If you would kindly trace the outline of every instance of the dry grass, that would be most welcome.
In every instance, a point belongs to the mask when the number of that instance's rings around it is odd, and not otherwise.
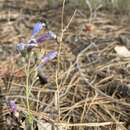
[[[120,58],[113,49],[118,44],[122,44],[129,48],[128,43],[121,43],[119,39],[120,35],[124,35],[127,37],[129,34],[130,28],[128,28],[129,22],[125,15],[120,21],[120,16],[101,12],[97,12],[94,18],[92,14],[91,20],[86,18],[83,12],[78,10],[71,15],[73,17],[66,16],[67,12],[64,12],[64,5],[62,10],[53,10],[52,12],[48,12],[48,16],[52,16],[53,12],[56,11],[62,16],[62,20],[57,16],[52,17],[50,21],[61,21],[63,22],[53,24],[53,29],[56,30],[59,37],[60,44],[58,45],[54,43],[53,45],[46,44],[46,49],[42,49],[47,51],[55,48],[60,52],[57,59],[45,66],[45,73],[49,76],[49,81],[46,85],[34,84],[31,89],[31,94],[29,98],[31,113],[33,114],[33,118],[37,121],[41,129],[46,126],[46,122],[50,124],[49,130],[53,125],[55,129],[58,127],[62,130],[66,129],[83,130],[127,130],[129,125],[130,107],[130,85],[130,62],[129,58]],[[14,58],[15,51],[9,58],[5,58],[4,64],[3,62],[0,68],[1,76],[6,81],[5,85],[1,79],[2,92],[5,92],[7,99],[13,99],[17,100],[18,110],[26,114],[27,114],[26,103],[26,98],[24,90],[26,77],[25,75],[24,68],[17,65],[18,60],[16,56]],[[10,21],[9,27],[14,27],[14,40],[9,32],[8,38],[5,39],[4,35],[1,31],[1,42],[8,44],[8,42],[16,41],[21,34],[17,35],[14,24],[17,24],[17,21]],[[90,22],[96,28],[89,32],[83,31],[83,27]],[[24,23],[20,23],[25,31],[24,35],[27,36],[30,29],[25,28]],[[10,79],[13,74],[13,80]],[[32,77],[35,75],[32,72]]]

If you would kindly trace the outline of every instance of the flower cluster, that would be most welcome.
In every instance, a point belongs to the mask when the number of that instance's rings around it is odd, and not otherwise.
[[[26,87],[26,94],[28,97],[30,90],[30,85],[31,87],[38,78],[41,84],[46,84],[48,81],[48,79],[46,75],[45,74],[45,69],[44,69],[46,64],[51,61],[58,56],[58,52],[54,50],[52,50],[47,53],[46,52],[43,56],[39,55],[41,56],[38,55],[41,50],[41,44],[48,40],[56,40],[57,38],[56,34],[54,32],[50,31],[46,28],[46,24],[45,23],[37,22],[34,26],[32,30],[31,36],[30,38],[26,43],[22,38],[20,42],[20,43],[17,44],[16,47],[17,52],[22,55],[23,60],[28,66],[29,71],[25,71],[28,73],[28,78],[29,76],[28,80],[27,78],[29,86],[28,84]],[[16,122],[21,125],[22,124],[21,121],[22,117],[19,110],[18,109],[18,105],[17,105],[15,100],[10,100],[8,103],[11,113],[10,112],[11,118],[11,119],[15,119]],[[33,127],[30,125],[33,125],[34,121],[31,114],[30,115],[30,110],[28,110],[28,118],[29,125],[27,124],[31,129]],[[37,35],[42,29],[46,29],[44,31],[45,33]],[[37,78],[33,80],[35,81],[33,82],[32,83],[33,78]],[[27,102],[27,106],[28,108],[28,104]],[[39,49],[36,49],[37,48]]]
[[[35,48],[40,47],[38,46],[48,40],[54,40],[52,39],[56,40],[57,37],[55,33],[51,31],[48,31],[47,29],[46,33],[43,34],[37,38],[37,34],[43,29],[45,29],[46,25],[45,23],[37,22],[34,26],[32,32],[32,34],[30,40],[26,43],[23,42],[23,41],[17,44],[16,49],[18,52],[22,54],[22,56],[23,56],[27,55],[24,53],[28,53],[27,54],[31,52],[33,48]],[[41,72],[38,70],[41,70],[41,66],[43,67],[41,64],[44,64],[45,64],[54,59],[57,55],[57,51],[51,50],[53,51],[51,51],[47,54],[44,56],[42,56],[40,60],[41,60],[40,63],[42,63],[39,65],[37,65],[37,70],[39,74]],[[44,79],[46,79],[45,76]],[[26,55],[23,55],[24,54]]]
[[[56,34],[51,31],[46,32],[48,33],[42,34],[39,38],[35,38],[37,33],[41,31],[43,27],[44,28],[46,26],[45,23],[37,22],[34,26],[32,31],[32,35],[30,39],[26,44],[22,42],[21,42],[18,44],[17,44],[16,48],[18,52],[22,52],[26,50],[26,49],[30,49],[36,47],[38,47],[39,44],[42,43],[47,40],[56,39]]]

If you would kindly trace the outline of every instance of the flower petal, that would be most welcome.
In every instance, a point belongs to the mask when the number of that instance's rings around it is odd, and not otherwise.
[[[49,60],[53,60],[57,55],[57,51],[52,51],[48,53],[48,56]]]
[[[17,108],[16,103],[14,100],[11,100],[9,103],[9,105],[11,109],[12,112],[16,112]]]
[[[38,22],[34,25],[32,33],[33,36],[40,31],[43,27],[44,25],[45,27],[45,24],[40,22]]]
[[[47,40],[48,40],[48,34],[43,34],[43,35],[39,37],[36,41],[39,43],[41,43]]]
[[[36,40],[38,43],[41,43],[47,40],[54,39],[56,39],[56,34],[51,31],[47,32],[49,33],[44,34]]]
[[[52,51],[50,52],[46,55],[43,57],[42,56],[42,61],[43,63],[47,63],[49,61],[54,59],[57,55],[57,51]]]

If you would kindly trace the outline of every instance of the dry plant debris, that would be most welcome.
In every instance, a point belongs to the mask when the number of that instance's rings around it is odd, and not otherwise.
[[[58,129],[63,130],[71,129],[78,130],[125,130],[129,129],[130,125],[130,66],[129,37],[130,33],[129,22],[126,18],[125,23],[118,20],[120,17],[115,18],[115,16],[106,12],[97,12],[97,16],[92,20],[90,25],[89,20],[88,20],[81,11],[78,11],[69,29],[65,32],[62,44],[61,45],[61,50],[59,58],[59,62],[57,65],[57,60],[48,63],[48,66],[45,66],[45,73],[49,79],[46,85],[42,85],[38,82],[31,87],[31,95],[29,98],[31,112],[35,121],[36,121],[35,129],[42,130]],[[0,26],[0,36],[1,40],[0,49],[0,53],[5,56],[0,59],[4,60],[0,67],[1,86],[1,90],[5,97],[5,103],[9,100],[16,100],[17,108],[18,112],[24,114],[24,116],[19,114],[20,118],[18,121],[14,115],[10,115],[10,108],[6,103],[2,107],[2,115],[6,115],[8,127],[13,126],[14,128],[18,127],[24,130],[28,128],[26,119],[21,124],[21,120],[26,117],[27,113],[26,105],[25,101],[26,97],[24,92],[26,75],[23,67],[19,66],[25,63],[24,59],[19,60],[16,55],[16,51],[11,52],[15,49],[15,45],[18,41],[19,37],[23,37],[21,32],[25,32],[23,36],[29,36],[30,27],[32,27],[32,23],[33,16],[25,17],[30,20],[23,19],[27,22],[20,23],[16,17],[9,23],[2,22],[2,26]],[[60,26],[60,20],[58,15],[53,17],[54,10],[49,12],[48,13],[48,20],[53,21],[49,26],[59,34],[58,29]],[[50,44],[46,43],[41,52],[47,51],[48,52],[53,48],[57,49],[59,44]],[[69,17],[65,12],[66,21],[68,21]],[[56,12],[60,15],[60,10]],[[20,28],[16,27],[20,24]],[[34,74],[32,70],[32,78]],[[56,72],[58,67],[58,74]],[[35,14],[39,17],[39,14]],[[10,63],[10,59],[12,59]]]

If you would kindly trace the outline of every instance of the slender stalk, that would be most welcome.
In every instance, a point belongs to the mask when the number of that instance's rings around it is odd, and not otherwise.
[[[56,72],[56,81],[57,91],[55,93],[55,105],[57,109],[59,114],[58,113],[59,117],[58,115],[59,119],[60,122],[60,112],[61,114],[60,110],[60,106],[59,101],[60,103],[59,95],[60,91],[59,93],[60,89],[59,91],[61,84],[58,83],[58,76],[60,75],[58,75],[60,71],[60,54],[62,50],[62,43],[65,30],[66,32],[69,27],[75,15],[77,10],[75,10],[70,20],[66,26],[64,28],[64,14],[65,4],[66,0],[63,0],[63,3],[61,17],[61,33],[59,41],[59,47],[58,54],[58,58],[57,62],[58,66]]]
[[[30,73],[30,61],[29,59],[27,66],[25,67],[26,77],[26,85],[25,89],[26,97],[26,102],[28,114],[29,127],[30,125],[31,129],[32,130],[33,130],[33,121],[32,114],[30,110],[29,98],[30,94],[30,85],[29,81]]]

